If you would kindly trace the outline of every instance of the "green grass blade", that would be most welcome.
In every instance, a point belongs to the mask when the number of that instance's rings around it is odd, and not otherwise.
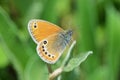
[[[108,71],[109,73],[108,80],[117,80],[118,76],[119,76],[118,73],[119,75],[120,60],[120,16],[119,11],[118,13],[112,5],[110,5],[106,7],[107,19],[106,25],[107,25],[106,31],[107,33],[107,42],[108,40],[107,52],[108,56],[107,54],[107,60],[106,58],[108,65],[108,67],[109,71]]]

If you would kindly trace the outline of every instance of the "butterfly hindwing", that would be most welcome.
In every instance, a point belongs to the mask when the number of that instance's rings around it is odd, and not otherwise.
[[[63,52],[66,47],[66,43],[63,37],[62,38],[60,34],[54,34],[45,39],[40,42],[39,43],[37,47],[37,52],[38,54],[42,59],[43,60],[48,63],[53,64],[57,61]]]

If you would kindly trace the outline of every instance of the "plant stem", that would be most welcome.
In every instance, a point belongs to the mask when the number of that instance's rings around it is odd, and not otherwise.
[[[61,66],[60,68],[58,68],[53,72],[50,74],[49,79],[49,80],[53,80],[57,77],[62,73],[63,69]]]
[[[62,67],[64,67],[67,61],[68,61],[71,54],[71,52],[76,43],[76,40],[74,40],[71,45],[69,49],[65,58],[62,64]]]
[[[47,64],[48,71],[51,75],[52,71],[51,64],[45,63]]]
[[[71,45],[66,56],[66,57],[63,62],[61,67],[57,68],[56,70],[52,72],[51,65],[49,64],[47,64],[48,70],[50,74],[49,76],[49,80],[53,80],[57,77],[63,72],[63,68],[68,60],[70,56],[70,54],[73,48],[76,43],[76,41],[74,40]],[[60,80],[60,76],[59,79]]]

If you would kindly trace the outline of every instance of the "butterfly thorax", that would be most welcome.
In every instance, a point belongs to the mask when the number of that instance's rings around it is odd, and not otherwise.
[[[69,31],[62,32],[60,33],[61,35],[64,39],[67,45],[71,40],[71,39],[73,32],[72,30],[67,30]]]

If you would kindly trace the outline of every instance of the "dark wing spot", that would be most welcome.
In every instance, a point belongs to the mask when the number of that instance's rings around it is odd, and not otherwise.
[[[44,53],[47,54],[47,52]]]
[[[44,44],[47,44],[47,41],[43,41]]]
[[[46,49],[43,49],[43,53],[45,50]]]
[[[34,24],[34,28],[37,28],[37,26],[35,22]]]
[[[51,57],[54,58],[54,56]]]
[[[44,46],[41,47],[44,48]]]
[[[48,56],[51,57],[50,53]]]

